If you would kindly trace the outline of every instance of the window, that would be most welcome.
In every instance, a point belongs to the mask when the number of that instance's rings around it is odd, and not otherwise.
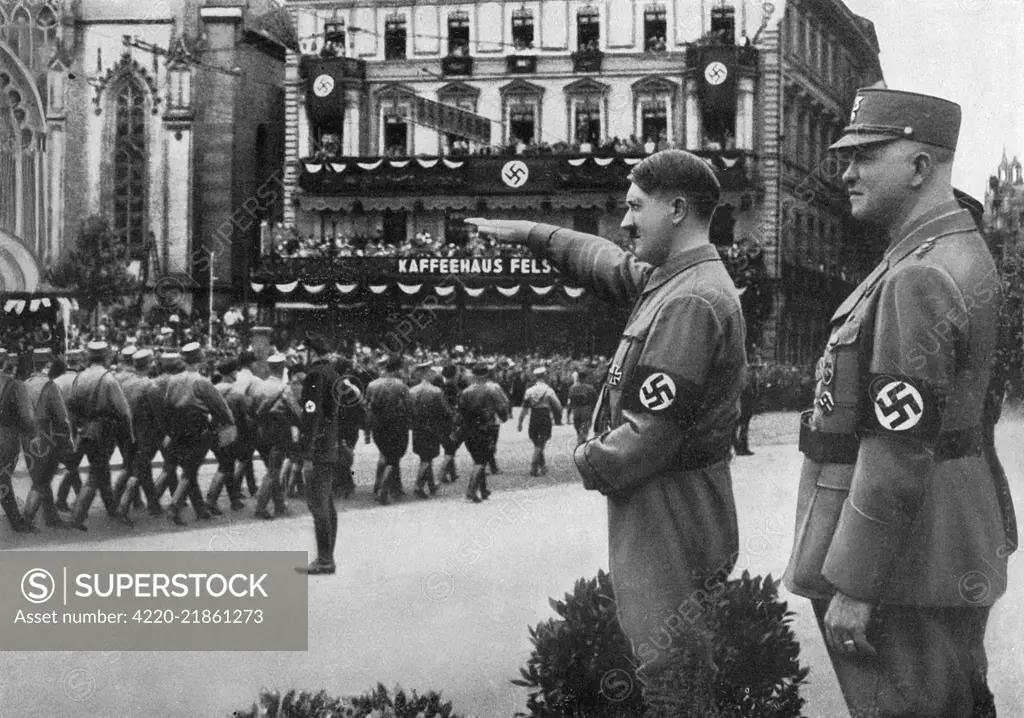
[[[662,3],[646,5],[644,16],[644,26],[645,50],[649,52],[662,52],[667,49],[666,40],[667,31],[666,10]]]
[[[735,8],[731,6],[720,6],[711,8],[711,33],[718,43],[731,45],[735,44]]]
[[[600,30],[599,11],[594,6],[588,6],[579,10],[577,17],[577,27],[578,51],[598,51],[600,48]]]
[[[469,226],[465,223],[466,213],[463,211],[447,209],[445,212],[445,224],[444,237],[446,244],[453,244],[459,247],[463,247],[469,242]]]
[[[13,23],[8,32],[8,41],[13,52],[28,66],[32,67],[32,33],[31,20],[27,11],[23,6],[14,12]]]
[[[391,156],[406,156],[408,152],[409,130],[407,120],[403,115],[387,113],[384,116],[384,154]]]
[[[382,233],[385,244],[399,245],[404,244],[407,240],[408,235],[407,230],[407,212],[403,210],[394,211],[386,208],[382,213]]]
[[[512,104],[509,111],[509,139],[510,143],[522,142],[529,145],[535,138],[536,124],[536,107],[531,104]]]
[[[534,38],[534,31],[533,14],[528,10],[520,9],[514,11],[512,17],[512,38],[516,52],[533,48]]]
[[[343,155],[343,119],[339,117],[330,117],[318,122],[314,127],[314,138],[317,155],[324,159],[337,159]]]
[[[114,95],[114,151],[113,174],[113,230],[127,249],[129,261],[146,262],[149,253],[146,244],[146,219],[148,160],[146,113],[146,90],[142,83],[132,76],[121,82]]]
[[[385,48],[385,60],[400,60],[406,58],[407,35],[405,16],[401,15],[391,15],[386,19],[385,26],[385,36],[384,40]]]
[[[53,10],[49,6],[45,6],[37,13],[36,26],[34,33],[33,44],[35,56],[35,67],[41,68],[46,66],[53,55],[56,48],[58,22]]]
[[[653,141],[657,143],[663,139],[668,140],[667,98],[660,98],[641,101],[641,116],[640,139],[644,142]]]
[[[448,54],[455,56],[465,56],[469,54],[469,17],[467,12],[463,11],[457,11],[449,14],[448,21]]]
[[[335,21],[331,22],[326,22],[324,28],[324,45],[321,51],[321,56],[328,57],[342,57],[346,55],[346,51],[345,47],[346,39],[345,25],[344,21]]]
[[[576,101],[575,106],[574,141],[578,144],[589,143],[597,147],[602,140],[601,125],[601,112],[598,98],[587,98]]]
[[[470,143],[464,136],[454,133],[445,133],[443,138],[444,142],[443,149],[443,154],[469,154],[472,148]],[[443,104],[454,106],[462,110],[472,113],[476,113],[476,102],[471,96],[451,96],[442,99]]]

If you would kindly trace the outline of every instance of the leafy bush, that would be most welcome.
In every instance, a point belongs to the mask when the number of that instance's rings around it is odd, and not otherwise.
[[[550,619],[529,630],[534,649],[526,667],[520,670],[523,680],[512,680],[513,684],[530,688],[527,704],[528,713],[516,715],[537,718],[608,718],[620,716],[637,716],[642,714],[642,698],[635,679],[630,642],[619,626],[611,582],[608,573],[599,571],[596,579],[578,580],[572,594],[565,594],[565,601],[549,601],[560,619]]]
[[[358,697],[339,698],[331,697],[323,690],[315,694],[290,690],[283,697],[278,691],[262,690],[256,702],[248,712],[235,711],[232,718],[461,718],[458,714],[453,713],[451,703],[442,703],[440,694],[432,691],[420,697],[414,690],[410,698],[398,687],[392,700],[383,684],[378,683],[376,688]]]
[[[799,664],[799,646],[791,627],[792,613],[778,597],[778,582],[744,573],[740,578],[721,583],[709,596],[710,603],[705,607],[706,629],[694,634],[702,643],[685,642],[686,650],[671,654],[667,668],[649,679],[651,700],[646,703],[640,689],[615,694],[607,677],[616,674],[620,685],[640,686],[630,652],[630,645],[615,617],[614,595],[608,574],[600,572],[596,580],[577,582],[574,593],[563,602],[551,602],[562,620],[551,619],[530,631],[535,648],[516,685],[531,688],[527,704],[529,718],[573,718],[587,716],[647,716],[651,718],[714,715],[715,707],[699,705],[703,697],[712,693],[720,718],[798,718],[804,702],[798,693],[809,672]]]

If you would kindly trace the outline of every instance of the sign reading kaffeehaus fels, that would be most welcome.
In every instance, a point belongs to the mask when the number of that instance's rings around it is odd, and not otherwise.
[[[424,257],[422,258],[402,258],[397,260],[397,270],[399,274],[438,274],[443,275],[464,274],[531,276],[553,274],[554,270],[548,261],[527,257],[465,258],[452,258]]]

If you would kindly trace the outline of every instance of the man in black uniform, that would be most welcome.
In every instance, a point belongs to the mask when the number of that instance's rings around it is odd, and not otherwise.
[[[317,547],[317,558],[307,566],[295,570],[313,575],[335,574],[334,551],[338,527],[337,511],[333,501],[333,481],[341,463],[336,388],[342,381],[329,358],[329,347],[325,338],[311,334],[305,343],[311,355],[302,394],[301,405],[303,416],[301,434],[306,444],[307,455],[312,464],[307,492],[307,502],[313,518]]]
[[[365,425],[365,411],[362,392],[357,385],[359,379],[354,373],[354,368],[351,361],[341,356],[335,362],[335,369],[342,380],[336,387],[336,394],[338,401],[338,424],[341,447],[340,455],[341,461],[334,483],[334,494],[346,500],[355,492],[354,477],[352,467],[355,447],[358,442],[359,432]]]

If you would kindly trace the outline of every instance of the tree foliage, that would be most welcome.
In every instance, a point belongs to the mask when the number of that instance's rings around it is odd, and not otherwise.
[[[79,303],[85,308],[91,310],[100,306],[114,304],[124,297],[133,296],[138,290],[138,282],[128,271],[128,252],[124,242],[112,232],[108,223],[103,217],[94,215],[83,220],[76,245],[47,273],[46,280],[55,287],[77,290]]]

